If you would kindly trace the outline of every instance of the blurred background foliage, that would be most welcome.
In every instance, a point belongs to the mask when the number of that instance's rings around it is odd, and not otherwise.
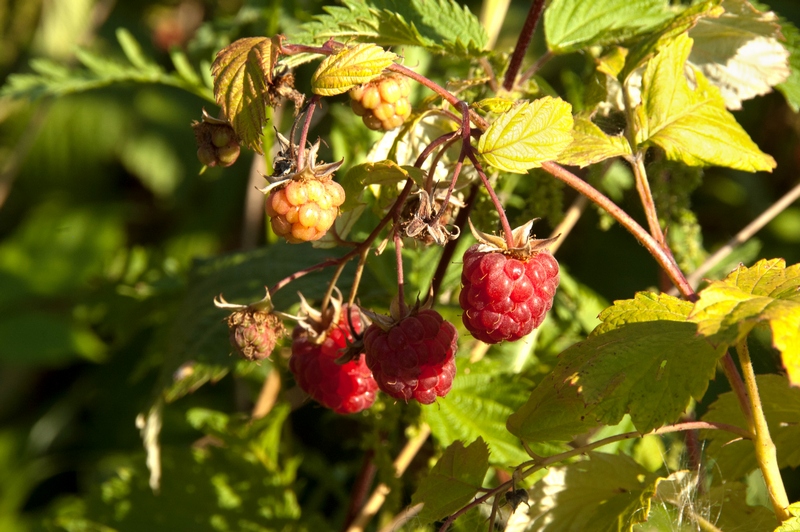
[[[246,201],[253,155],[245,153],[233,167],[201,173],[190,124],[205,108],[217,110],[205,97],[208,66],[217,50],[240,36],[288,33],[328,3],[315,0],[0,0],[0,82],[13,73],[30,72],[30,59],[46,59],[65,68],[75,66],[77,48],[121,59],[116,29],[126,28],[153,61],[167,72],[174,70],[176,49],[199,75],[195,91],[151,83],[113,83],[89,91],[34,100],[0,98],[0,530],[190,530],[267,530],[298,522],[298,529],[325,530],[346,518],[351,488],[366,453],[379,467],[378,478],[394,487],[387,508],[397,510],[408,503],[411,488],[391,477],[389,464],[404,441],[404,426],[420,418],[418,407],[379,402],[369,417],[341,418],[302,400],[285,369],[285,352],[275,357],[285,382],[281,402],[257,424],[245,422],[272,363],[253,368],[230,359],[223,317],[210,303],[221,290],[231,302],[262,297],[263,287],[331,253],[270,243],[257,216],[255,234]],[[566,272],[554,312],[540,333],[535,358],[512,345],[496,349],[457,384],[457,400],[424,413],[440,445],[477,437],[457,421],[470,409],[467,396],[491,388],[498,397],[494,414],[501,420],[526,399],[526,387],[547,371],[555,355],[592,329],[597,314],[608,302],[660,284],[657,266],[629,234],[589,208],[557,254]],[[660,207],[682,265],[690,270],[798,182],[800,119],[776,93],[750,101],[736,115],[760,147],[779,161],[774,174],[751,174],[716,168],[655,184],[670,201]],[[509,179],[498,186],[513,222],[542,215],[540,234],[555,226],[575,195],[542,173],[530,179]],[[789,264],[800,263],[800,205],[794,204],[719,266],[718,275],[738,262],[752,263],[756,257],[784,257]],[[360,162],[377,138],[334,98],[312,131],[329,141],[322,158]],[[161,495],[149,491],[144,448],[134,420],[163,399]],[[643,219],[625,165],[616,165],[603,175],[587,175],[639,220]],[[561,94],[571,94],[585,67],[582,58],[572,54],[547,63],[540,78]],[[395,284],[392,269],[378,258],[370,268],[360,299],[384,306]],[[529,4],[514,0],[495,49],[511,50]],[[437,256],[413,250],[408,253],[410,283],[421,288],[427,283]],[[318,297],[328,277],[312,274],[276,297],[279,308],[294,305],[296,290]],[[423,70],[435,60],[437,75],[456,78],[469,74],[452,62],[409,49],[405,55]],[[494,445],[506,453],[493,458],[504,464],[525,459],[500,425]],[[796,25],[800,23],[800,4],[792,0],[774,0],[770,6]],[[437,448],[430,441],[411,466],[410,483],[423,472]],[[545,50],[540,32],[527,59],[530,63]],[[311,66],[298,69],[298,88],[308,87]],[[284,132],[291,121],[290,112],[274,118]],[[718,378],[705,404],[726,388]],[[798,481],[788,481],[793,500],[798,499]],[[458,322],[457,309],[444,307],[443,313]],[[458,275],[452,271],[446,286],[457,287]],[[506,375],[508,386],[497,388],[497,376]],[[481,2],[465,2],[477,14]],[[369,212],[359,225],[376,221]],[[475,520],[460,523],[467,531]]]

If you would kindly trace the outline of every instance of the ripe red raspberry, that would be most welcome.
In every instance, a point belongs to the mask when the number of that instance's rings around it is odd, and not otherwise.
[[[387,74],[379,77],[365,84],[350,90],[351,106],[356,115],[361,116],[365,125],[371,129],[389,131],[402,125],[411,113],[411,106],[408,99],[410,88],[407,79],[403,76],[392,74]]]
[[[349,414],[359,412],[372,406],[375,400],[378,386],[365,362],[364,354],[343,364],[338,364],[334,361],[340,357],[348,342],[353,340],[347,317],[348,310],[345,306],[338,323],[329,328],[322,343],[316,343],[304,328],[297,326],[293,332],[292,355],[289,362],[289,367],[300,387],[316,401],[340,414]],[[361,333],[361,321],[356,307],[349,308],[350,319],[356,334]]]
[[[431,404],[439,397],[443,397],[450,391],[456,371],[454,356],[457,349],[457,330],[452,324],[444,320],[438,312],[431,310],[421,310],[408,316],[386,329],[375,322],[365,331],[364,340],[367,366],[371,369],[380,389],[392,397],[405,400],[414,399],[423,404]]]
[[[252,361],[258,361],[269,357],[275,346],[277,341],[285,332],[283,325],[279,317],[272,313],[245,307],[244,309],[235,311],[227,319],[230,334],[229,338],[232,345],[243,358]]]
[[[319,240],[332,226],[345,199],[344,189],[333,180],[300,180],[292,180],[283,188],[271,191],[266,200],[266,212],[271,218],[271,225],[276,234],[283,236],[289,243],[296,243]]]
[[[500,251],[485,251],[480,243],[469,248],[464,254],[462,276],[463,287],[459,299],[463,311],[462,321],[475,338],[490,344],[518,340],[539,326],[552,306],[553,300],[559,281],[559,270],[558,263],[547,249],[536,250],[529,258],[515,258],[514,254]]]

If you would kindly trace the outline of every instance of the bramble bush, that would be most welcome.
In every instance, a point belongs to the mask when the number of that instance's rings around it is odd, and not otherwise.
[[[800,493],[794,469],[800,464],[800,265],[790,245],[783,257],[761,254],[753,234],[775,217],[787,216],[800,193],[792,168],[787,194],[752,222],[734,216],[742,231],[713,254],[706,252],[702,223],[714,219],[693,203],[709,182],[723,188],[721,174],[768,181],[792,160],[770,134],[754,140],[738,120],[762,96],[787,115],[800,107],[800,32],[765,4],[743,0],[706,0],[684,3],[661,0],[536,0],[523,6],[485,0],[480,17],[454,0],[344,0],[306,18],[277,2],[245,4],[235,16],[207,21],[186,49],[171,47],[169,68],[150,56],[129,30],[115,32],[123,55],[83,48],[70,68],[50,58],[31,61],[30,72],[9,75],[1,94],[50,106],[54,98],[129,83],[166,85],[196,106],[193,123],[176,134],[197,141],[191,149],[180,140],[182,156],[196,154],[200,177],[223,184],[198,203],[187,192],[184,208],[201,211],[236,186],[250,208],[224,215],[243,218],[241,249],[226,254],[178,239],[172,245],[190,250],[180,267],[144,248],[128,247],[100,275],[104,280],[74,300],[72,333],[80,354],[126,360],[114,382],[141,386],[133,406],[145,453],[106,451],[83,469],[85,487],[46,500],[42,527],[52,530],[637,530],[800,530]],[[129,168],[155,196],[168,203],[181,185],[163,177],[164,156],[146,166],[160,142],[130,144]],[[250,164],[249,179],[228,183],[225,174]],[[496,44],[501,27],[514,27],[514,39]],[[88,234],[104,225],[95,214],[86,220]],[[112,429],[133,432],[133,414]],[[521,26],[506,13],[525,13]]]

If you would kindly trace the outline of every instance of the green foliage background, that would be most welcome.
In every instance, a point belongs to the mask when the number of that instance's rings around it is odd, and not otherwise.
[[[327,2],[254,0],[194,1],[57,2],[0,0],[0,79],[23,71],[58,72],[76,64],[75,47],[124,63],[116,29],[124,26],[141,46],[144,63],[116,71],[116,79],[65,80],[54,96],[33,101],[0,98],[0,530],[274,530],[334,530],[344,521],[351,489],[367,449],[379,467],[378,478],[394,487],[386,508],[395,513],[407,505],[430,460],[455,439],[470,444],[480,435],[493,448],[488,463],[506,468],[526,459],[516,441],[505,429],[505,418],[524,403],[532,384],[555,365],[555,355],[588,335],[607,303],[661,284],[655,262],[629,234],[589,208],[557,254],[565,273],[553,314],[541,332],[534,358],[513,346],[496,349],[457,384],[447,402],[422,414],[434,432],[402,481],[391,477],[389,465],[405,441],[404,427],[419,418],[418,408],[379,401],[373,419],[357,416],[342,418],[301,400],[285,367],[286,348],[276,356],[284,385],[279,406],[255,425],[245,421],[271,363],[253,368],[231,359],[222,314],[211,303],[221,290],[231,302],[259,299],[265,286],[330,255],[329,251],[286,246],[259,235],[259,249],[247,249],[245,217],[251,154],[245,153],[234,167],[199,173],[190,121],[200,118],[200,108],[215,109],[205,80],[215,51],[237,37],[291,32]],[[658,208],[671,223],[669,235],[681,265],[689,270],[797,183],[800,154],[800,119],[778,92],[748,102],[735,114],[757,144],[779,162],[772,175],[709,167],[700,181],[694,172],[668,172],[673,179],[653,183],[671,202]],[[555,225],[574,195],[542,173],[532,180],[502,184],[512,222],[540,215],[542,235]],[[794,204],[708,275],[718,277],[740,261],[750,264],[758,257],[784,257],[788,265],[800,262],[800,205]],[[323,159],[358,161],[377,139],[346,111],[343,99],[330,105],[313,133],[329,140]],[[164,389],[161,495],[150,492],[143,446],[135,422]],[[567,95],[579,93],[574,80],[586,68],[579,57],[570,54],[549,62],[540,73],[542,85]],[[385,256],[370,264],[361,294],[362,301],[379,306],[393,294],[394,278]],[[606,192],[641,222],[643,217],[624,167],[602,175]],[[405,62],[454,78],[466,76],[456,61],[408,48]],[[418,288],[427,284],[437,257],[413,250],[408,256],[407,280]],[[496,50],[511,50],[529,3],[513,1]],[[275,298],[279,308],[293,304],[296,289],[318,298],[328,277],[312,274]],[[751,345],[765,373],[778,367],[767,338],[756,338]],[[773,0],[769,5],[793,24],[800,25],[800,5],[790,0]],[[800,499],[797,460],[788,460],[784,470],[791,501]],[[696,410],[702,415],[728,385],[717,377]],[[474,417],[474,397],[494,394],[489,409]],[[541,30],[525,61],[532,62],[546,50]],[[297,86],[308,87],[313,67],[300,66]],[[173,23],[178,15],[197,18],[197,29]],[[459,527],[482,526],[479,516],[466,516]],[[171,38],[185,54],[172,53],[163,45]],[[456,307],[441,310],[453,321],[460,321]],[[278,128],[285,132],[292,119],[287,112]],[[472,43],[452,42],[467,54]],[[524,375],[509,371],[523,360]],[[468,423],[475,418],[482,424],[479,432]],[[368,212],[359,231],[375,218]],[[465,2],[475,14],[481,3]]]

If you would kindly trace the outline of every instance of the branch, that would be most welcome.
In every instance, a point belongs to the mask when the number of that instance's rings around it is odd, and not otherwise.
[[[506,91],[511,91],[513,88],[524,57],[532,39],[536,26],[544,7],[544,0],[534,0],[531,5],[507,69],[504,80],[503,87]]]

